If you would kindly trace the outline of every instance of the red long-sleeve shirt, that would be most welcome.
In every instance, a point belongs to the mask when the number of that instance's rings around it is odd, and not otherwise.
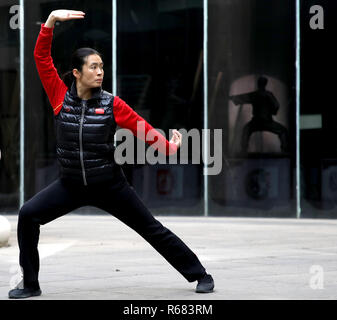
[[[65,95],[68,89],[64,82],[61,80],[55,67],[51,55],[51,48],[53,36],[53,28],[46,27],[42,24],[35,48],[34,55],[36,66],[43,86],[49,99],[55,115],[59,113],[62,107]],[[151,145],[156,142],[156,146],[159,152],[163,154],[170,155],[177,152],[177,147],[174,143],[170,143],[165,137],[156,130],[140,116],[128,105],[121,99],[115,95],[113,105],[113,112],[116,123],[123,128],[131,130],[134,135]],[[144,121],[141,127],[145,128],[145,132],[137,132],[137,122]],[[151,134],[147,135],[150,130]]]

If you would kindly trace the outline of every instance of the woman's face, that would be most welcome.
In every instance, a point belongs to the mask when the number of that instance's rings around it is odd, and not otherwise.
[[[104,75],[103,64],[101,57],[98,55],[94,54],[88,56],[85,63],[82,67],[82,71],[80,72],[76,69],[75,68],[73,73],[74,75],[84,88],[85,87],[90,88],[94,88],[98,87],[102,85]]]

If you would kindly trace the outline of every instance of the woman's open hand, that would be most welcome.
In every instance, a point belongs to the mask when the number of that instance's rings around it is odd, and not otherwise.
[[[178,131],[175,129],[171,132],[173,132],[173,135],[170,141],[170,143],[174,143],[177,147],[178,149],[181,145],[182,141],[182,134]]]
[[[45,28],[46,27],[52,28],[54,25],[56,21],[66,21],[76,19],[83,19],[85,15],[85,13],[81,11],[70,10],[62,9],[58,9],[60,10],[55,10],[51,12],[45,24]]]

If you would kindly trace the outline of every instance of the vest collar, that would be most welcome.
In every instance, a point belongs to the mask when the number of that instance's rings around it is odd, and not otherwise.
[[[92,88],[92,96],[89,100],[97,99],[100,98],[102,90],[101,86],[96,88]],[[80,99],[77,94],[76,81],[73,81],[70,89],[70,93],[74,98],[79,99]]]

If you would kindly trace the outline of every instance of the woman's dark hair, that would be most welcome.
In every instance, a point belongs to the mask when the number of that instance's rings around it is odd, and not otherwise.
[[[81,72],[83,66],[86,62],[86,58],[91,55],[95,54],[101,57],[102,59],[102,55],[99,52],[94,49],[90,48],[78,48],[72,55],[71,63],[70,67],[70,71],[68,71],[62,75],[62,79],[68,88],[70,88],[72,84],[72,83],[76,78],[73,76],[72,71],[73,69],[77,69]]]

